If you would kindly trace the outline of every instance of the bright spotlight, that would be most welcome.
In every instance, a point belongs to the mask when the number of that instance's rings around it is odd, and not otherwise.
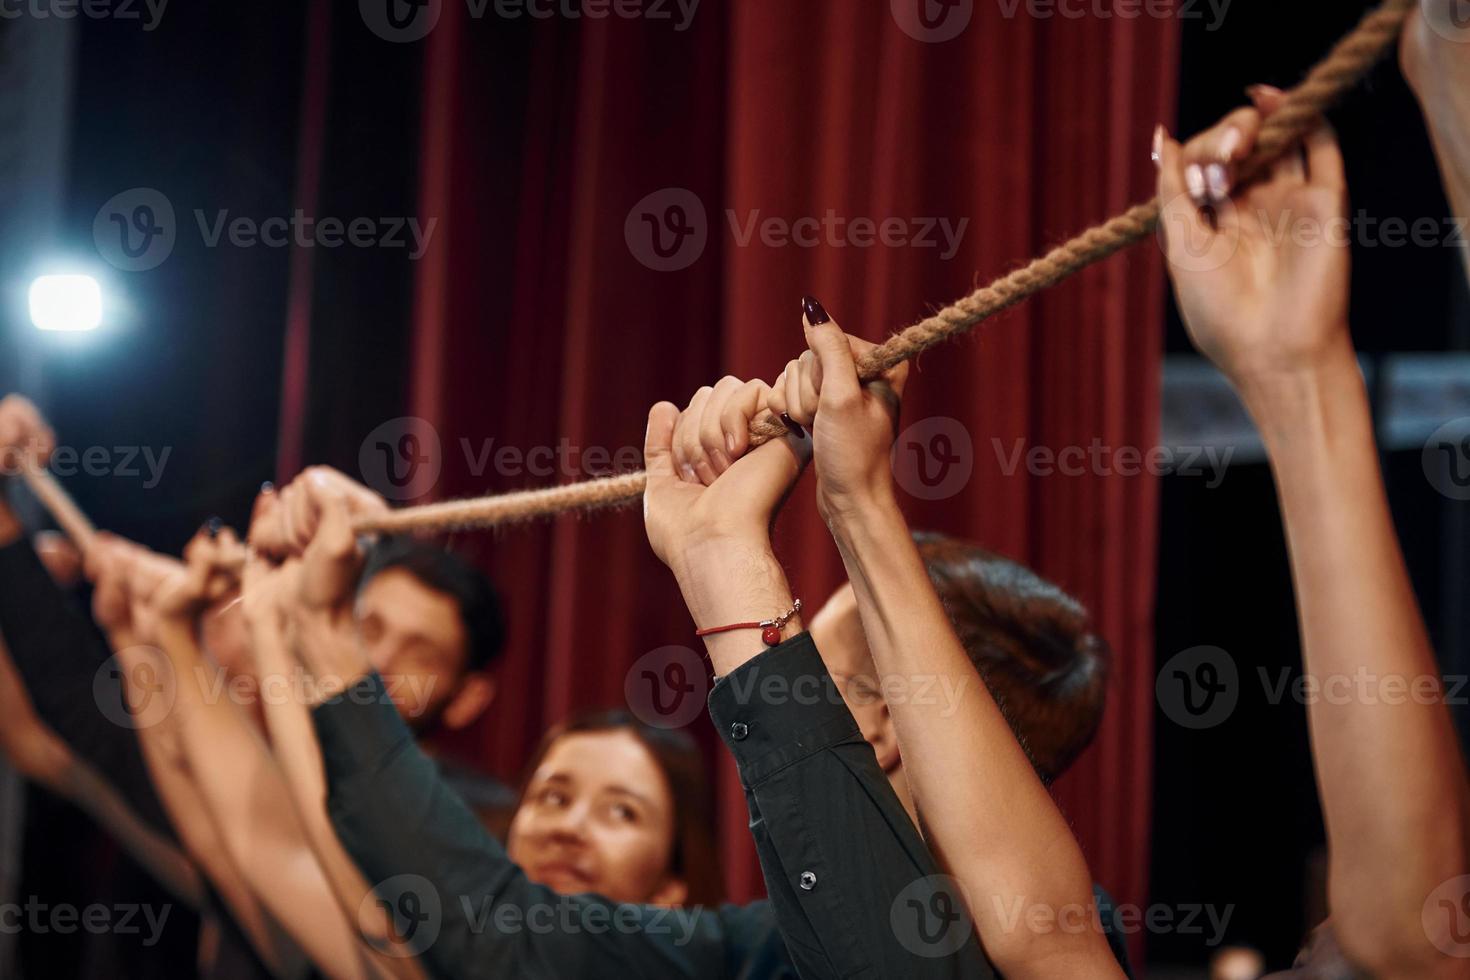
[[[97,280],[87,275],[67,274],[39,276],[33,282],[29,291],[29,311],[32,322],[38,329],[53,331],[87,331],[99,327],[102,317],[101,291]]]

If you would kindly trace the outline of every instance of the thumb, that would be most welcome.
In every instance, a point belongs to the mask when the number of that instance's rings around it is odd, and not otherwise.
[[[811,297],[806,297],[803,302],[806,339],[809,347],[817,357],[820,374],[818,382],[820,401],[824,403],[849,401],[860,396],[861,387],[852,353],[846,336],[836,322],[832,320],[818,301]]]
[[[679,415],[679,409],[670,402],[663,401],[654,405],[649,412],[645,436],[644,455],[645,468],[649,478],[672,479],[675,475],[672,447],[673,434]]]

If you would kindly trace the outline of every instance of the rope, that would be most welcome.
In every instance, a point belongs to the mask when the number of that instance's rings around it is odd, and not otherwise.
[[[860,359],[857,370],[864,380],[875,379],[894,366],[1012,306],[1155,232],[1162,204],[1157,198],[1135,205],[900,332]],[[1366,15],[1286,96],[1281,107],[1264,122],[1251,156],[1238,168],[1237,184],[1260,175],[1265,168],[1316,126],[1321,115],[1357,83],[1391,49],[1416,0],[1387,0]],[[406,508],[386,516],[358,521],[356,528],[363,532],[393,532],[488,527],[571,511],[586,512],[628,504],[642,497],[647,474],[639,472],[542,489]],[[751,422],[751,443],[756,446],[785,434],[785,426],[768,415]]]

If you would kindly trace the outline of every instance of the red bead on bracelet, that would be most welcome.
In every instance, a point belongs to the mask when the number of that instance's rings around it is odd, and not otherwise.
[[[762,629],[762,641],[768,646],[774,647],[781,643],[781,631],[787,622],[802,609],[801,599],[796,599],[793,607],[784,614],[773,619],[755,622],[744,622],[696,630],[696,635],[702,637],[718,633],[744,629]]]

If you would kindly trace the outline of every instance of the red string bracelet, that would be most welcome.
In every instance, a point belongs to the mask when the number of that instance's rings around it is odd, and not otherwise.
[[[701,637],[719,633],[743,629],[762,629],[762,641],[768,646],[774,647],[781,643],[781,630],[792,617],[799,613],[802,607],[802,601],[798,598],[791,609],[776,618],[757,622],[744,622],[696,630],[696,636]]]

